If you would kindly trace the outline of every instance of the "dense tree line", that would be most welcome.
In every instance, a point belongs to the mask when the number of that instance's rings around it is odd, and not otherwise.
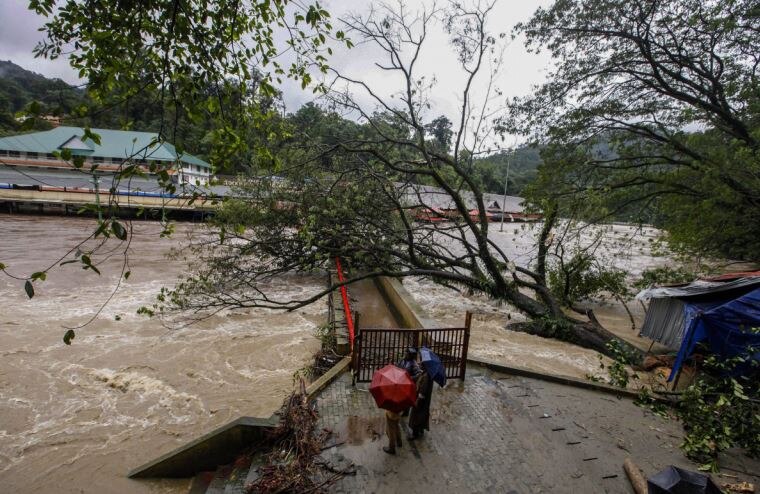
[[[544,145],[543,163],[533,195],[537,203],[561,209],[560,215],[596,222],[623,216],[632,221],[650,221],[667,230],[671,245],[693,251],[748,260],[760,260],[760,245],[756,239],[760,226],[760,86],[758,82],[760,18],[756,2],[739,0],[681,0],[673,2],[633,1],[558,0],[516,28],[532,49],[550,51],[556,66],[532,96],[513,100],[504,127],[531,137],[535,145]]]

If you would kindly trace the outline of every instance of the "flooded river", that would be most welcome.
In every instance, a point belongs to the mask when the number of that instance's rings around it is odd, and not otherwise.
[[[71,347],[62,343],[63,327],[84,323],[108,296],[122,268],[118,254],[107,261],[100,277],[73,264],[54,269],[43,283],[35,283],[36,296],[30,301],[24,293],[23,282],[0,276],[0,492],[80,492],[105,493],[186,492],[187,481],[131,481],[124,476],[127,471],[239,416],[268,416],[277,409],[292,386],[294,372],[303,367],[319,345],[312,331],[325,320],[325,305],[320,303],[292,313],[257,310],[217,315],[187,329],[171,330],[134,312],[139,306],[151,303],[160,287],[172,284],[187,266],[182,261],[166,259],[166,253],[198,229],[189,224],[179,224],[173,239],[159,239],[160,226],[153,222],[135,223],[136,233],[131,246],[131,276],[96,321],[79,331]],[[0,218],[0,259],[11,273],[27,275],[49,264],[89,232],[95,222],[82,218],[4,216]],[[324,280],[311,278],[285,281],[271,289],[284,294],[319,289]]]
[[[583,378],[589,375],[604,378],[608,375],[600,367],[599,353],[560,341],[508,330],[508,324],[527,320],[524,316],[511,307],[477,294],[469,295],[438,285],[427,279],[411,278],[404,280],[404,285],[426,311],[443,326],[459,327],[463,324],[466,310],[473,313],[470,354],[497,362],[554,374]],[[587,229],[572,241],[580,245],[587,245],[600,234],[603,239],[596,252],[602,263],[627,271],[630,281],[639,276],[643,270],[664,265],[673,260],[657,252],[655,246],[661,232],[651,227],[640,228],[626,225],[607,225]],[[535,239],[541,224],[507,224],[502,232],[493,224],[488,236],[517,265],[528,267],[534,262],[536,253]],[[623,307],[618,302],[588,304],[605,327],[619,336],[645,349],[651,342],[638,337]],[[644,311],[638,303],[632,301],[629,306],[639,328],[643,321]],[[610,359],[604,358],[606,364],[610,364]],[[455,244],[451,250],[458,250]]]

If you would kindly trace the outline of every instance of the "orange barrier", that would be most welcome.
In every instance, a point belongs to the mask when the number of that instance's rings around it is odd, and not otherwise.
[[[347,290],[346,286],[344,285],[340,287],[341,295],[343,303],[345,316],[349,334],[349,342],[351,351],[353,351],[354,341],[354,321],[351,313]],[[336,256],[335,261],[338,279],[342,284],[345,280],[340,259]]]

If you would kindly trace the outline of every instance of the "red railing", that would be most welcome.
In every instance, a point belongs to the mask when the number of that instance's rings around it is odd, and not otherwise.
[[[355,335],[354,322],[351,312],[346,285],[342,285],[340,289],[349,336],[349,342],[351,351],[353,351]],[[339,282],[343,283],[345,279],[340,259],[336,256],[335,261],[336,269]]]

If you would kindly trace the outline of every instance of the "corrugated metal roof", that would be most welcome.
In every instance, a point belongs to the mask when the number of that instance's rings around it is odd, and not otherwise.
[[[660,298],[674,297],[681,298],[706,295],[710,294],[723,292],[751,286],[760,285],[760,277],[748,277],[726,282],[714,282],[699,280],[685,286],[675,287],[664,287],[652,288],[643,290],[636,295],[636,299],[645,300]]]
[[[90,139],[82,140],[84,129],[79,127],[69,127],[63,126],[45,131],[0,138],[0,149],[12,151],[47,153],[52,153],[67,147],[71,149],[73,154],[124,159],[130,157],[148,160],[179,161],[208,168],[212,168],[210,164],[188,153],[179,154],[173,145],[167,142],[159,143],[157,133],[102,129],[91,129],[92,133],[99,134],[101,143],[97,144]]]
[[[701,278],[707,281],[729,281],[741,278],[754,277],[760,277],[760,271],[747,271],[743,272],[728,273],[716,276]]]
[[[681,300],[674,298],[657,298],[652,299],[646,312],[645,319],[639,334],[652,340],[656,341],[673,350],[677,350],[680,346],[685,328],[684,327],[684,304]]]

